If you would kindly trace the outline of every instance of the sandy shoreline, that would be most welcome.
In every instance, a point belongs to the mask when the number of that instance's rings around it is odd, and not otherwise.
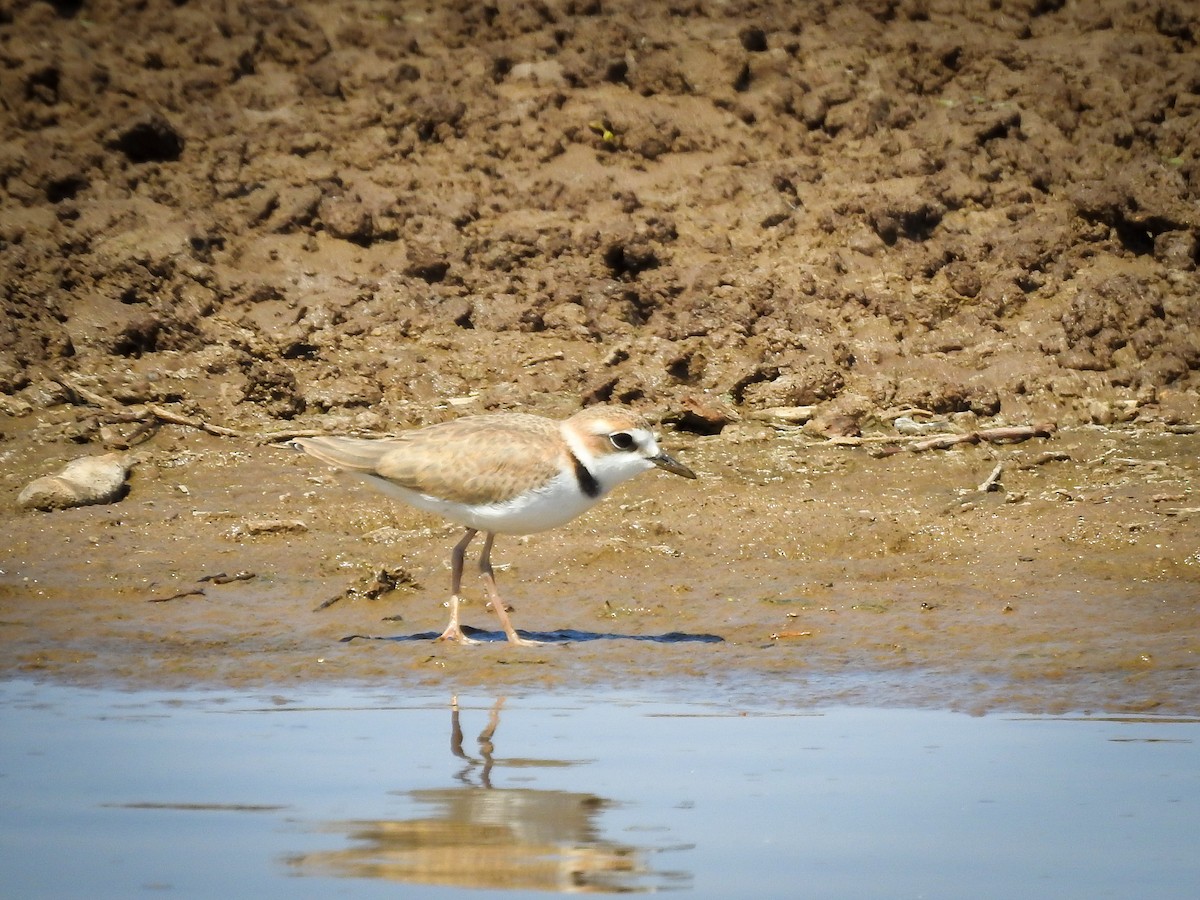
[[[0,672],[84,683],[159,687],[296,685],[335,682],[523,692],[566,686],[655,687],[724,697],[786,697],[788,702],[892,704],[986,710],[1200,713],[1200,690],[1194,678],[1200,618],[1200,517],[1189,507],[1198,467],[1193,436],[1084,428],[1017,445],[886,456],[748,425],[721,438],[682,438],[674,447],[702,476],[696,485],[665,478],[639,478],[587,515],[555,532],[498,542],[495,557],[517,627],[577,639],[538,648],[448,645],[409,638],[442,628],[455,530],[284,451],[181,431],[155,439],[135,467],[129,496],[117,504],[5,517],[6,545],[0,557],[0,633],[6,650]],[[497,632],[479,589],[468,576],[465,624]],[[981,494],[976,487],[1001,462],[1001,490]],[[386,569],[396,587],[388,592],[376,579]]]

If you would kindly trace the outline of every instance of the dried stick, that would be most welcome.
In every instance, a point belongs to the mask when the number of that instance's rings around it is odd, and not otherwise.
[[[1036,437],[1050,437],[1056,430],[1055,423],[1041,423],[1036,425],[1022,426],[1009,426],[978,430],[963,434],[942,435],[914,443],[907,448],[913,452],[946,449],[964,443],[975,444],[983,442],[994,443],[1016,443]]]
[[[173,424],[197,429],[216,436],[250,439],[262,443],[271,443],[288,440],[297,437],[314,436],[323,433],[317,430],[305,429],[292,429],[263,433],[257,433],[215,424],[199,418],[178,413],[155,404],[126,407],[115,401],[74,383],[63,376],[54,376],[56,381],[82,402],[107,410],[112,421],[125,423],[142,422]]]
[[[997,463],[993,470],[989,475],[976,489],[982,493],[987,493],[992,491],[998,489],[1003,467],[1003,463]]]

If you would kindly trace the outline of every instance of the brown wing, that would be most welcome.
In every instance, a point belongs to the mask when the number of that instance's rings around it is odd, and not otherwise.
[[[308,454],[328,464],[364,473],[373,473],[380,459],[395,442],[391,440],[373,440],[331,436],[320,436],[307,438],[295,438],[291,443]]]
[[[560,471],[561,452],[557,422],[524,413],[466,417],[409,432],[396,438],[373,440],[342,437],[298,438],[292,443],[326,463],[366,474],[374,474],[404,488],[448,500],[465,503],[486,503],[501,500],[528,486],[544,483]]]
[[[468,417],[412,432],[395,441],[376,466],[375,473],[400,486],[436,497],[463,503],[488,503],[506,499],[524,488],[545,483],[560,471],[561,448],[557,423],[536,416],[513,414],[509,415]]]

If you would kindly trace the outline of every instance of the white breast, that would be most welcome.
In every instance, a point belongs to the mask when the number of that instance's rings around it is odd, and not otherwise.
[[[586,511],[601,498],[587,496],[581,490],[573,474],[561,473],[539,489],[525,492],[505,501],[484,505],[468,505],[444,500],[401,487],[381,477],[370,475],[362,476],[379,490],[415,507],[441,516],[465,527],[507,534],[529,534],[557,527]]]

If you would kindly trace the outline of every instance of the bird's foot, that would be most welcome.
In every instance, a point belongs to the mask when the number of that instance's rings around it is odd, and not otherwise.
[[[534,639],[521,637],[515,633],[507,635],[509,643],[521,646],[543,646],[549,642]]]
[[[464,644],[477,644],[481,642],[466,635],[457,622],[451,622],[439,637],[434,640],[439,641],[455,641]]]

